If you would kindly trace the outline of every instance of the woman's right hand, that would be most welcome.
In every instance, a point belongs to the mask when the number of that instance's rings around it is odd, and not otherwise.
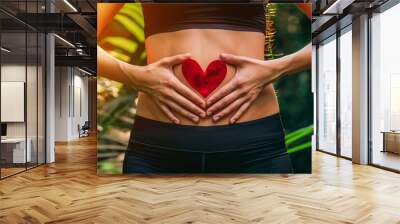
[[[206,104],[204,99],[195,93],[181,82],[175,75],[173,69],[174,66],[182,63],[186,59],[190,57],[189,53],[172,56],[163,58],[151,64],[141,67],[136,77],[134,84],[137,89],[150,95],[157,103],[166,116],[173,122],[179,124],[180,120],[176,117],[172,111],[176,112],[191,120],[196,123],[207,115],[204,110]]]

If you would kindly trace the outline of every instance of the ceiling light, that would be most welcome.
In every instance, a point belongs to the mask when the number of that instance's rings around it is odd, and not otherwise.
[[[63,0],[65,4],[67,4],[74,12],[78,12],[78,10],[67,0]]]
[[[58,38],[58,39],[62,41],[66,44],[73,48],[75,48],[75,45],[74,45],[70,42],[60,36],[56,34],[53,35]]]
[[[337,0],[332,4],[322,13],[323,15],[332,14],[342,14],[344,9],[346,8],[354,2],[356,0]]]
[[[4,47],[1,47],[1,49],[0,47],[1,51],[3,51],[7,53],[10,53],[12,51]]]
[[[93,74],[85,70],[78,67],[78,71],[79,70],[84,73],[90,76]]]
[[[76,51],[78,55],[84,55],[84,53],[83,49],[79,48],[77,48]]]
[[[340,1],[341,0],[336,0],[333,4],[326,9],[322,14],[326,14],[331,13],[332,9],[335,9]]]

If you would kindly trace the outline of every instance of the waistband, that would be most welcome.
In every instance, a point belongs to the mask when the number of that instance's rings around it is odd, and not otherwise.
[[[162,148],[187,151],[224,151],[241,150],[247,147],[252,147],[253,144],[258,144],[261,142],[274,144],[278,141],[280,145],[284,139],[284,131],[280,115],[281,114],[277,113],[263,118],[233,124],[208,126],[182,125],[157,121],[136,115],[130,139],[130,144],[137,143]]]

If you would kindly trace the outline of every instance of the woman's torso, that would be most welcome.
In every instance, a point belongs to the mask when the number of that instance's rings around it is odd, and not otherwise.
[[[263,33],[259,32],[239,31],[220,29],[185,29],[177,31],[160,33],[149,36],[145,42],[148,59],[148,63],[152,63],[166,57],[184,53],[190,53],[192,58],[196,60],[204,70],[211,61],[219,58],[220,53],[227,53],[255,58],[264,60],[264,45],[265,37]],[[258,97],[245,112],[237,122],[253,120],[280,112],[274,89],[272,84],[265,86]],[[153,99],[147,94],[140,92],[137,108],[137,114],[150,119],[166,122],[171,122],[165,114],[161,110]],[[216,122],[209,117],[201,119],[197,124],[204,126],[228,124],[230,118],[235,112]],[[235,70],[234,66],[228,65],[227,73],[225,79],[217,89],[221,88],[224,85],[234,76]],[[181,72],[181,65],[178,65],[174,68],[175,74],[180,81],[191,88]],[[175,114],[183,125],[196,125],[194,122],[176,113]]]

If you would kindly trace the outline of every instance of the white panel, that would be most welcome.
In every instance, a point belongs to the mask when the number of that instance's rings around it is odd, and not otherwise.
[[[1,122],[24,122],[24,82],[1,82]]]

